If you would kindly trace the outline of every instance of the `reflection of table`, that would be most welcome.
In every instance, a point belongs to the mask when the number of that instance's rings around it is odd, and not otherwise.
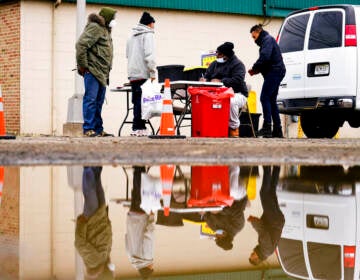
[[[131,86],[124,86],[122,87],[118,87],[114,89],[111,89],[112,92],[117,92],[126,93],[127,101],[126,114],[124,119],[121,124],[118,132],[118,136],[121,136],[121,131],[124,125],[127,124],[132,124],[133,122],[132,120],[128,120],[128,117],[132,118],[129,115],[129,111],[133,110],[133,108],[134,107],[130,106],[130,97],[129,97],[131,93]],[[152,134],[155,134],[154,128],[149,120],[146,120],[146,123],[149,124],[150,127],[152,131]]]
[[[176,124],[177,135],[180,135],[180,128],[184,119],[192,119],[190,118],[186,118],[187,114],[191,115],[191,100],[190,96],[187,91],[189,86],[198,87],[220,87],[224,84],[217,82],[209,82],[195,81],[179,80],[177,81],[170,81],[170,87],[172,95],[173,100],[178,100],[182,101],[184,105],[182,108],[174,107],[174,112]],[[175,111],[176,108],[179,111]]]

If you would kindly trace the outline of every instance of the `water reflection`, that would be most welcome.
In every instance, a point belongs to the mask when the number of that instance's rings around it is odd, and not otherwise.
[[[359,255],[357,243],[360,238],[358,227],[360,220],[358,212],[360,172],[360,167],[321,166],[192,166],[154,165],[150,166],[32,167],[11,168],[5,166],[5,172],[0,213],[0,279],[171,279],[176,276],[182,279],[267,279],[293,277],[309,279],[357,279],[359,275],[358,264],[355,257]]]

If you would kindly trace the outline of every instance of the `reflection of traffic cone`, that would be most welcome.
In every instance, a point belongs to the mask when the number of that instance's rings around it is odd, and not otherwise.
[[[4,176],[4,167],[2,166],[0,166],[0,205],[1,207],[2,195],[3,188]]]
[[[1,86],[0,87],[0,139],[15,139],[15,136],[10,135],[6,135],[6,127],[5,123],[4,108],[2,95]]]
[[[162,186],[162,195],[164,211],[164,216],[169,216],[170,210],[171,193],[172,189],[175,167],[174,165],[161,165],[160,168],[160,175]]]
[[[165,79],[164,88],[164,92],[162,110],[161,116],[160,123],[159,135],[151,135],[148,137],[153,138],[185,138],[185,136],[179,135],[175,135],[175,126],[173,110],[173,106],[171,97],[170,80],[171,79]]]

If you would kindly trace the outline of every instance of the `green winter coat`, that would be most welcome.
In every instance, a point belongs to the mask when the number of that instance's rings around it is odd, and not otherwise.
[[[103,17],[96,14],[90,14],[88,18],[88,22],[84,30],[76,44],[76,58],[78,67],[83,67],[89,70],[103,86],[109,85],[109,74],[112,66],[113,54],[113,46],[110,30],[107,26]]]
[[[88,220],[84,220],[83,216],[81,214],[77,219],[75,234],[75,246],[79,253],[83,259],[85,265],[89,268],[95,268],[102,264],[106,263],[110,256],[111,249],[112,245],[112,230],[111,223],[108,217],[108,210],[106,205],[102,205]]]

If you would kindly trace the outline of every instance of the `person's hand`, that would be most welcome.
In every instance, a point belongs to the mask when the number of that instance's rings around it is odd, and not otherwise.
[[[254,216],[250,215],[247,220],[249,222],[250,222],[261,220],[259,218]]]
[[[254,70],[253,69],[249,69],[248,72],[250,75],[251,76],[255,75],[256,74]]]
[[[88,72],[88,69],[84,67],[78,66],[77,69],[78,74],[82,76],[84,76],[85,73]]]
[[[206,82],[206,79],[203,77],[202,76],[199,80],[199,81],[204,82]]]
[[[211,82],[221,82],[221,80],[219,79],[212,79]]]

